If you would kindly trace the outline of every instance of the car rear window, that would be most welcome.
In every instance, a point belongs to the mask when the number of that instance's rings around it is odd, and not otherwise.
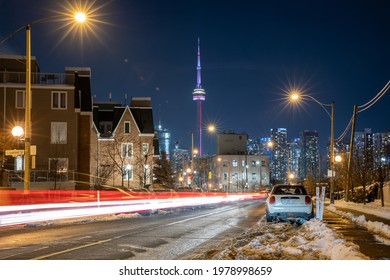
[[[307,193],[304,187],[302,186],[275,186],[272,192],[272,194],[279,195],[287,194],[306,195]]]

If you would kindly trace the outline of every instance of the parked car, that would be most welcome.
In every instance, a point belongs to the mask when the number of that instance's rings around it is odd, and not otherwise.
[[[307,194],[307,192],[303,185],[275,185],[272,189],[266,201],[266,221],[269,222],[281,220],[284,221],[290,220],[303,219],[308,220],[314,217],[314,209],[311,196]]]

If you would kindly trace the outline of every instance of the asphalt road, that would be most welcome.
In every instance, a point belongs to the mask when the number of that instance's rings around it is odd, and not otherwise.
[[[89,223],[79,223],[64,225],[55,225],[32,227],[19,227],[0,229],[0,259],[23,260],[33,259],[86,260],[119,260],[123,259],[164,260],[178,259],[209,244],[213,244],[227,238],[236,236],[256,223],[265,213],[264,201],[243,201],[235,203],[184,210],[176,210],[167,214],[161,214],[137,218],[130,218]]]

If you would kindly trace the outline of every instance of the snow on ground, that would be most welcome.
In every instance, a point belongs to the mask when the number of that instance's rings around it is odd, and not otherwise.
[[[226,247],[217,254],[213,255],[212,259],[219,260],[253,260],[257,259],[270,260],[339,260],[343,259],[354,260],[363,260],[368,258],[359,252],[358,246],[343,239],[321,221],[313,219],[301,225],[286,223],[266,223],[263,218],[259,223],[243,234],[237,237],[229,242],[225,241]],[[193,259],[202,259],[211,257],[209,253],[205,252],[204,254],[193,256]]]
[[[390,220],[390,207],[388,206],[381,207],[379,199],[372,203],[362,204],[340,201],[336,201],[335,205],[331,205],[327,207],[327,210],[334,212],[343,217],[345,217],[375,233],[383,237],[390,239],[390,225],[385,224],[381,222],[373,221],[367,221],[365,215],[354,216],[353,214],[341,210],[337,210],[337,206],[344,208],[349,209],[355,210],[360,212],[377,216],[385,218]]]
[[[214,249],[191,257],[193,259],[241,260],[245,259],[284,260],[364,260],[369,258],[361,253],[358,246],[353,243],[347,241],[321,221],[313,219],[300,226],[288,223],[266,223],[263,217],[256,225],[241,235],[231,240],[226,240],[220,246],[219,250]],[[378,201],[366,205],[360,204],[337,201],[335,205],[327,206],[327,210],[335,212],[340,215],[348,218],[374,232],[378,234],[381,242],[390,245],[390,226],[379,222],[367,221],[364,215],[357,217],[345,211],[337,210],[337,206],[356,210],[361,212],[375,215],[387,218],[390,214],[390,207],[381,207]]]
[[[256,225],[249,229],[243,234],[232,239],[227,239],[206,251],[185,258],[188,259],[242,260],[252,259],[275,260],[363,260],[370,259],[361,253],[358,246],[353,243],[347,241],[324,223],[319,220],[313,219],[301,225],[286,223],[267,223],[263,216]],[[358,210],[356,211],[390,219],[390,206],[381,207],[379,201],[363,205],[364,204],[349,203],[342,201],[336,201],[334,205],[327,206],[326,209],[339,215],[348,218],[357,223],[378,234],[381,242],[390,245],[390,226],[380,222],[368,221],[363,214],[357,217],[346,211],[340,210],[340,208]],[[108,215],[60,221],[54,221],[48,223],[75,223],[128,218],[139,218],[143,215],[135,214]],[[159,211],[159,214],[168,214],[170,211]],[[46,223],[40,223],[41,226]]]

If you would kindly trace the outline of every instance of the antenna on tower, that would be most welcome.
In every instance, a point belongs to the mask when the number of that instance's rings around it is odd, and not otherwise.
[[[193,92],[193,100],[197,102],[197,112],[199,120],[199,122],[197,126],[199,133],[199,156],[202,156],[202,102],[205,101],[205,97],[206,93],[202,87],[201,78],[201,70],[200,49],[200,39],[198,36],[197,62],[197,78],[196,87]]]

